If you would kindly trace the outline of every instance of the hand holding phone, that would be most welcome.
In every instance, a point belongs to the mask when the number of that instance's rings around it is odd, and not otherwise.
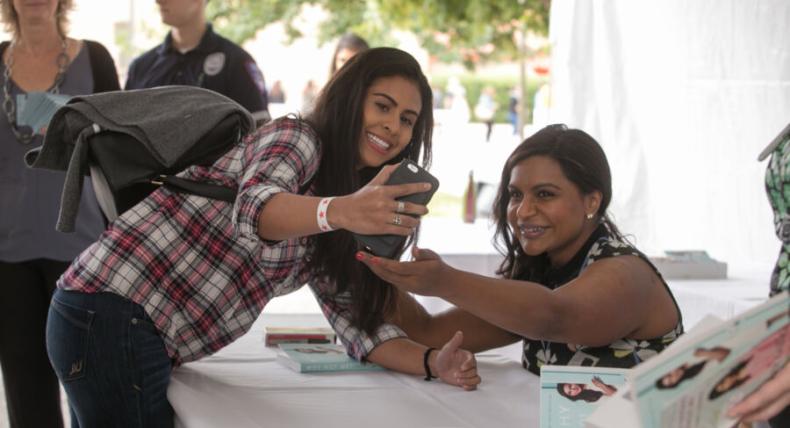
[[[404,160],[399,165],[391,174],[385,185],[392,185],[412,183],[421,183],[426,182],[431,184],[430,191],[415,193],[396,198],[396,200],[404,203],[408,202],[426,206],[439,186],[439,181],[427,171],[412,161],[408,160]],[[389,258],[393,258],[405,242],[407,237],[396,235],[365,235],[356,233],[353,235],[362,248],[378,256]],[[401,215],[411,215],[393,212],[393,220],[399,220]]]

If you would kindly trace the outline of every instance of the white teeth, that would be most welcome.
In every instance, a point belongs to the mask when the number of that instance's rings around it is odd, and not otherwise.
[[[390,144],[389,144],[380,138],[373,134],[369,133],[368,132],[368,137],[370,141],[371,141],[378,146],[385,150],[387,150],[390,148]]]
[[[520,229],[522,233],[539,233],[544,231],[546,227],[534,226],[521,226]]]

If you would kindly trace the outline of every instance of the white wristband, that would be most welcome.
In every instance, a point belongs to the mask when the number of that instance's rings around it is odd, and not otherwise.
[[[316,217],[318,226],[321,231],[326,232],[334,230],[330,225],[327,219],[327,215],[328,209],[330,203],[334,197],[328,197],[320,200],[317,207]]]

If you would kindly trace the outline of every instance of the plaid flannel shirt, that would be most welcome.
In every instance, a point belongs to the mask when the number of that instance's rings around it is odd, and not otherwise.
[[[143,306],[159,330],[169,354],[176,366],[216,352],[246,332],[271,298],[289,293],[308,283],[319,302],[323,312],[352,356],[362,360],[379,344],[389,339],[406,336],[401,329],[391,324],[383,324],[372,337],[352,326],[350,313],[351,297],[348,292],[336,293],[334,284],[314,277],[305,267],[305,253],[309,238],[305,237],[275,242],[261,239],[257,234],[257,220],[267,201],[280,192],[296,193],[316,173],[320,159],[320,144],[314,131],[305,122],[291,118],[281,118],[261,128],[209,167],[191,167],[183,176],[240,188],[234,205],[221,201],[159,189],[114,222],[99,239],[76,259],[58,282],[58,288],[88,293],[113,292]]]

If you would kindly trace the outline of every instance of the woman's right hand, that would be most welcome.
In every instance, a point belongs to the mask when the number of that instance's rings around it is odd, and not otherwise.
[[[384,185],[398,165],[386,165],[370,182],[353,194],[334,198],[328,209],[327,218],[333,228],[340,228],[361,234],[387,234],[409,236],[418,225],[420,220],[411,215],[421,216],[427,214],[428,210],[425,206],[403,201],[401,208],[396,198],[415,193],[429,191],[431,185],[427,183],[415,183],[392,185]]]
[[[436,375],[443,381],[451,385],[459,386],[468,391],[475,390],[482,380],[477,371],[475,355],[470,351],[460,348],[463,341],[463,333],[459,330],[437,353],[433,363]]]
[[[361,251],[357,253],[357,259],[370,268],[372,272],[388,283],[393,285],[401,290],[421,295],[434,296],[442,295],[447,289],[448,282],[446,278],[451,268],[443,262],[439,255],[432,251],[412,246],[413,261],[403,262],[375,256]]]

